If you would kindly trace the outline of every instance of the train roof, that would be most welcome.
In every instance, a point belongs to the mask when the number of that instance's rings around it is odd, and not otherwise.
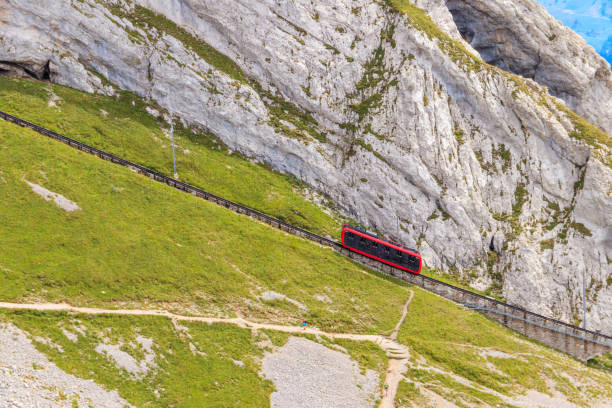
[[[369,232],[362,228],[356,226],[352,226],[348,224],[344,225],[345,229],[347,227],[360,232],[367,235],[390,244],[395,245],[420,255],[419,251],[413,248],[408,247],[399,243],[381,237],[373,233]]]

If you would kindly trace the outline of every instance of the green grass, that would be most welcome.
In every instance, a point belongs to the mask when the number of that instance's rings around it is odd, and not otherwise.
[[[423,384],[428,389],[442,396],[449,401],[453,402],[460,407],[467,408],[474,406],[482,406],[483,403],[489,406],[509,408],[514,406],[504,403],[502,399],[493,394],[460,383],[448,375],[419,369],[409,369],[407,373],[407,377]],[[404,388],[409,388],[405,384]]]
[[[0,77],[0,109],[126,159],[172,176],[172,162],[171,143],[161,130],[168,128],[167,124],[147,113],[145,101],[125,91],[117,97],[108,97],[88,94],[64,87],[41,82]],[[301,193],[306,186],[293,177],[274,171],[268,166],[252,163],[239,154],[230,154],[225,146],[211,135],[187,130],[178,126],[175,133],[177,168],[181,180],[205,189],[213,193],[264,212],[285,221],[318,233],[338,237],[342,222],[340,217],[307,200]],[[58,107],[48,107],[50,90],[62,99]]]
[[[359,102],[349,104],[349,108],[358,115],[358,122],[361,122],[369,113],[373,109],[379,108],[382,102],[383,95],[390,85],[389,73],[384,63],[385,50],[382,46],[382,38],[381,43],[374,51],[373,55],[364,65],[364,72],[361,79],[355,84],[356,88],[356,94],[348,95],[349,99],[359,96]],[[382,82],[383,84],[377,92],[372,93],[372,90],[376,88]]]
[[[205,61],[220,71],[224,72],[233,79],[246,84],[247,78],[241,69],[233,60],[205,42],[197,38],[187,31],[169,19],[146,8],[138,5],[134,6],[133,11],[129,13],[120,6],[104,2],[106,8],[119,17],[126,18],[146,32],[149,28],[154,27],[158,30],[172,36],[181,42],[186,48],[190,49]]]
[[[502,301],[506,301],[498,293],[490,289],[483,291],[474,288],[469,285],[469,278],[463,279],[454,276],[450,273],[430,269],[424,266],[421,272],[424,275],[463,289]]]
[[[372,274],[331,251],[175,190],[17,126],[0,121],[0,196],[11,198],[0,202],[0,253],[4,254],[0,263],[0,298],[4,301],[67,301],[84,305],[165,308],[202,312],[231,314],[239,311],[248,318],[293,323],[305,316],[314,326],[337,331],[390,333],[408,296],[406,288]],[[581,373],[578,363],[549,350],[529,343],[496,323],[415,287],[415,294],[398,339],[431,364],[503,393],[532,389],[545,391],[542,378],[552,378],[565,393],[577,393],[576,399],[585,398],[553,374],[562,371],[578,377],[587,375],[598,383],[582,394],[611,392],[612,381],[593,372]],[[264,400],[270,392],[267,385],[249,374],[235,380],[225,357],[235,358],[236,351],[229,352],[209,364],[207,373],[190,378],[187,386],[201,390],[200,382],[225,384],[211,392],[194,393],[197,402],[212,407],[229,392],[233,398],[243,398],[233,387],[249,381],[248,392]],[[57,355],[52,358],[64,369],[133,395],[145,404],[152,388],[126,380],[91,351],[91,344],[81,354]],[[200,367],[191,368],[191,363],[169,362],[169,372],[149,380],[169,391],[164,402],[171,405],[185,396],[182,373],[199,373]],[[230,327],[220,330],[221,341],[211,332],[202,333],[202,344],[214,341],[213,350],[228,337],[236,337],[241,359],[253,362],[249,369],[255,372],[259,350],[253,347],[249,332]],[[382,372],[387,357],[372,344],[338,341],[361,366]],[[32,192],[23,179],[38,183],[76,202],[82,209],[70,215]],[[269,288],[306,304],[308,313],[287,302],[258,302],[256,295]],[[124,323],[155,339],[152,327],[161,332],[159,342],[172,342],[159,319],[146,318],[147,323]],[[57,319],[49,314],[12,313],[20,317],[20,326],[32,331],[43,322],[26,323],[31,319]],[[481,356],[478,347],[525,355],[505,361]],[[114,328],[114,318],[95,317],[88,324]],[[282,345],[288,336],[280,332],[270,336],[274,344]],[[329,305],[314,299],[316,294],[326,294],[333,302]],[[56,352],[42,344],[36,345],[51,356]],[[218,375],[232,377],[232,381],[218,381]],[[493,364],[501,373],[493,372],[486,364]],[[114,342],[123,335],[108,335]],[[185,346],[171,345],[172,351]],[[132,347],[128,351],[139,355]]]
[[[555,243],[554,239],[548,239],[546,240],[540,241],[540,249],[543,250],[551,249],[551,251],[554,247]]]
[[[583,235],[589,237],[593,236],[591,232],[584,224],[576,222],[572,222],[571,224],[570,222],[570,227],[574,229]]]
[[[583,140],[590,145],[597,148],[602,145],[612,149],[612,138],[605,132],[596,127],[589,122],[561,103],[557,103],[556,106],[559,110],[565,113],[574,126],[574,131],[570,132],[570,136],[576,139]]]
[[[136,406],[157,407],[259,407],[268,406],[270,394],[274,391],[274,385],[260,374],[263,354],[275,350],[266,345],[266,340],[271,340],[275,347],[282,347],[291,335],[270,330],[256,332],[227,324],[207,324],[180,321],[175,325],[168,318],[145,316],[127,316],[93,315],[23,311],[0,311],[0,321],[12,322],[32,337],[33,344],[61,369],[80,378],[91,379],[109,390],[117,390],[120,396]],[[95,351],[97,345],[101,343],[119,345],[121,349],[138,361],[144,360],[144,352],[135,340],[138,335],[152,340],[156,366],[143,376],[138,377],[117,366],[113,360]],[[334,344],[344,347],[362,371],[369,369],[376,370],[383,381],[387,363],[385,353],[373,343],[348,340],[327,341],[323,338],[318,341],[327,346]],[[69,339],[63,332],[68,331],[79,337],[75,342]],[[237,366],[234,361],[245,363],[243,367]]]
[[[591,367],[602,369],[612,373],[612,353],[608,353],[596,357],[588,361],[588,365]]]
[[[252,86],[262,98],[267,107],[270,116],[269,125],[273,127],[277,133],[281,133],[288,137],[294,138],[302,141],[305,143],[309,143],[311,137],[321,142],[326,142],[327,138],[326,133],[318,130],[319,125],[310,113],[303,111],[291,102],[286,101],[283,97],[276,95],[269,91],[265,91],[258,83],[252,82]],[[287,122],[292,124],[293,128],[284,124]]]
[[[401,13],[408,17],[408,23],[416,29],[424,33],[430,40],[437,39],[437,44],[440,49],[451,58],[454,62],[468,71],[473,71],[478,72],[491,66],[486,63],[466,49],[461,43],[453,39],[436,25],[434,21],[430,18],[424,10],[416,6],[409,0],[386,0],[387,3]]]
[[[333,343],[346,349],[351,358],[358,363],[361,368],[363,373],[368,369],[376,371],[378,374],[381,385],[385,379],[388,362],[388,358],[385,353],[380,347],[373,343],[368,341],[358,341],[347,339],[335,339]]]
[[[250,330],[223,324],[205,324],[180,322],[187,330],[187,335],[176,331],[169,319],[157,317],[100,316],[74,315],[28,312],[0,312],[0,319],[9,320],[33,336],[45,338],[62,347],[63,352],[52,346],[33,340],[34,345],[62,370],[81,378],[91,379],[111,390],[117,390],[120,396],[136,406],[157,407],[179,406],[184,407],[261,407],[269,404],[269,396],[274,390],[274,385],[259,375],[264,350],[256,345],[257,338]],[[113,360],[95,351],[96,346],[100,343],[120,344],[123,350],[139,361],[144,357],[143,352],[134,340],[139,335],[152,339],[156,368],[151,369],[142,379],[116,366]],[[86,335],[78,335],[78,342],[72,342],[62,333],[62,328],[75,334],[74,325],[84,330]],[[193,354],[188,343],[193,343],[199,353]],[[237,367],[231,359],[244,362],[244,367]],[[160,394],[158,399],[154,393],[156,389]]]
[[[427,399],[415,385],[414,383],[409,382],[403,379],[399,384],[396,396],[395,403],[396,408],[411,408],[415,406],[422,408],[435,408],[434,405],[429,404]]]
[[[331,250],[283,232],[136,174],[128,170],[6,122],[0,122],[0,196],[11,198],[0,202],[0,252],[2,256],[0,272],[0,300],[11,301],[43,299],[51,301],[69,301],[80,304],[114,304],[124,302],[165,306],[190,305],[202,312],[234,313],[239,311],[254,318],[285,319],[292,322],[306,316],[315,326],[329,329],[374,332],[391,332],[408,294],[405,289],[366,271],[361,267]],[[35,194],[24,180],[39,184],[76,202],[82,209],[70,214]],[[308,306],[305,312],[287,301],[261,302],[256,299],[265,290],[275,290]],[[334,302],[329,305],[314,298],[318,294],[326,294]]]
[[[362,140],[363,139],[356,138],[354,141],[355,145],[357,145],[370,152],[376,157],[383,162],[387,164],[389,164],[389,163],[386,159],[386,158],[376,151],[374,149],[371,145]]]
[[[455,344],[465,344],[483,347],[490,347],[517,352],[522,348],[509,334],[503,333],[503,329],[499,326],[476,313],[467,313],[458,306],[450,302],[423,291],[415,288],[415,293],[410,306],[411,311],[408,315],[399,333],[398,339],[405,344],[410,344],[415,351],[434,364],[474,381],[501,391],[507,391],[509,385],[506,377],[496,373],[491,373],[484,360],[477,351],[469,348],[459,347]]]
[[[516,395],[530,389],[550,394],[546,379],[557,388],[574,399],[579,406],[588,406],[589,399],[599,393],[612,397],[612,377],[593,371],[586,373],[584,367],[578,362],[567,357],[560,358],[559,354],[545,347],[532,342],[480,314],[468,311],[451,302],[416,288],[410,307],[410,312],[400,330],[398,340],[404,344],[410,345],[411,351],[425,358],[430,366],[438,367],[449,373],[458,375],[477,384],[507,395]],[[571,387],[559,376],[562,371],[578,379],[588,376],[592,380],[596,379],[599,384],[581,392]],[[442,381],[438,377],[437,384],[460,393],[466,393],[464,386]],[[508,358],[495,357],[484,354],[488,349],[508,354]],[[471,395],[482,400],[484,396]],[[490,369],[492,364],[496,370]],[[425,382],[431,382],[429,377]]]

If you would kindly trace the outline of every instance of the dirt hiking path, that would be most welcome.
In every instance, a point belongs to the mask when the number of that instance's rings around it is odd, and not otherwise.
[[[312,328],[301,328],[297,326],[291,326],[253,322],[240,317],[234,318],[222,318],[198,316],[190,316],[180,315],[164,311],[155,311],[139,309],[107,309],[84,307],[78,307],[63,303],[58,303],[23,304],[0,302],[0,308],[4,309],[23,310],[50,311],[66,311],[94,315],[99,314],[120,315],[143,316],[155,316],[166,317],[174,320],[181,321],[201,322],[210,324],[217,323],[235,324],[239,327],[255,330],[262,329],[267,329],[291,333],[303,333],[326,336],[330,338],[349,339],[360,341],[370,341],[379,344],[384,340],[388,341],[384,336],[376,335],[328,332]],[[404,347],[394,342],[390,342],[399,346]]]
[[[185,316],[163,311],[136,309],[106,309],[72,306],[66,303],[14,303],[0,302],[0,309],[45,311],[60,312],[73,312],[93,315],[100,314],[135,316],[156,316],[165,317],[177,321],[201,322],[210,324],[217,323],[233,324],[239,327],[253,330],[266,329],[289,333],[305,333],[323,336],[335,339],[347,339],[359,341],[370,341],[376,344],[386,352],[389,358],[389,366],[384,383],[389,385],[388,390],[383,390],[379,408],[394,408],[395,397],[399,383],[402,379],[402,375],[407,369],[407,365],[410,352],[406,346],[397,342],[397,335],[408,311],[408,306],[414,295],[414,291],[410,291],[410,296],[404,307],[402,316],[389,337],[373,334],[335,333],[312,328],[303,328],[296,326],[287,326],[276,324],[252,322],[241,317],[229,318],[194,316]]]
[[[402,315],[400,319],[394,329],[390,337],[392,340],[396,340],[397,338],[398,333],[404,321],[407,314],[409,305],[414,295],[414,291],[410,290],[410,296],[404,306]]]
[[[408,364],[410,356],[410,351],[407,347],[397,342],[397,337],[400,329],[407,315],[409,306],[415,293],[410,289],[410,296],[404,306],[402,315],[389,338],[384,340],[380,343],[377,342],[382,349],[386,351],[388,357],[390,357],[387,373],[384,384],[388,385],[388,389],[382,390],[382,397],[379,408],[393,408],[395,405],[395,400],[399,384],[408,368]]]
[[[328,332],[313,328],[303,328],[296,326],[291,326],[253,322],[240,317],[234,318],[223,318],[179,315],[165,311],[156,311],[137,309],[106,309],[74,306],[64,303],[43,303],[25,304],[0,302],[0,309],[73,312],[94,315],[99,314],[140,316],[156,316],[165,317],[177,321],[201,322],[210,324],[217,323],[233,324],[239,327],[253,330],[266,329],[290,333],[304,333],[323,336],[334,339],[349,339],[357,341],[368,341],[373,342],[383,349],[390,358],[385,383],[389,385],[388,391],[382,390],[382,398],[379,408],[393,408],[398,385],[401,380],[403,374],[407,369],[407,364],[410,353],[408,348],[396,341],[398,331],[407,314],[409,304],[414,294],[411,290],[410,296],[404,307],[403,313],[391,336],[387,337],[379,335]]]

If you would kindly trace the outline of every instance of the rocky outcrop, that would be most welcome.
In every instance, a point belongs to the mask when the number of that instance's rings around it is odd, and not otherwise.
[[[612,284],[609,280],[612,259],[611,184],[610,151],[603,136],[584,123],[536,83],[483,63],[463,41],[449,11],[437,0],[419,0],[419,4],[432,10],[431,16],[443,29],[439,28],[421,9],[402,1],[402,12],[376,2],[347,0],[330,2],[249,0],[207,2],[193,0],[113,2],[55,0],[52,7],[34,0],[7,0],[1,11],[0,61],[18,67],[48,66],[50,80],[90,92],[112,93],[115,86],[149,99],[187,123],[210,130],[233,149],[292,174],[333,199],[345,214],[421,250],[428,265],[450,270],[481,289],[489,288],[536,312],[575,322],[580,317],[583,272],[588,286],[589,328],[612,328]],[[579,139],[588,137],[592,146]]]
[[[612,74],[609,63],[603,58],[577,34],[556,20],[535,0],[499,0],[495,1],[481,0],[447,0],[447,5],[459,30],[467,41],[477,50],[485,61],[503,69],[534,80],[540,84],[548,87],[552,95],[561,98],[574,110],[609,133],[612,133]]]

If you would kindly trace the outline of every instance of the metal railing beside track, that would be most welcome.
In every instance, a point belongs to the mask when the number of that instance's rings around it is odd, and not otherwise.
[[[557,329],[547,326],[542,325],[536,321],[524,318],[503,312],[493,309],[485,307],[481,307],[477,305],[467,303],[463,305],[473,310],[489,312],[495,313],[528,323],[528,324],[533,325],[565,335],[573,336],[581,340],[587,341],[611,348],[611,345],[591,339],[585,337],[577,336],[568,332]]]
[[[0,111],[0,118],[20,126],[31,129],[38,133],[49,137],[88,153],[93,154],[105,160],[127,167],[136,172],[180,190],[215,203],[239,213],[258,219],[284,231],[316,242],[322,245],[328,246],[358,262],[377,270],[426,289],[456,302],[466,305],[465,298],[471,299],[470,308],[499,314],[504,316],[534,324],[539,327],[589,342],[605,346],[612,349],[612,337],[601,333],[588,330],[520,308],[480,294],[449,284],[421,274],[417,275],[409,273],[382,263],[378,263],[362,255],[349,251],[337,242],[267,215],[261,212],[223,198],[140,165],[123,159],[115,155],[93,147],[22,119],[4,112]],[[560,330],[554,326],[561,326],[567,330]]]

